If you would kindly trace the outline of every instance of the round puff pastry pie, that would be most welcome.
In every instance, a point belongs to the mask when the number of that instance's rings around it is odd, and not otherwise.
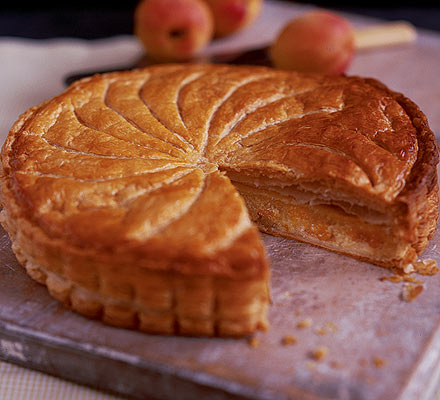
[[[14,252],[31,277],[47,286],[52,296],[83,315],[101,319],[106,323],[156,333],[202,335],[243,335],[265,327],[269,293],[269,268],[258,230],[303,241],[382,266],[401,268],[417,259],[435,230],[438,214],[437,145],[424,115],[410,100],[375,81],[356,77],[330,77],[284,72],[266,68],[201,65],[168,65],[91,77],[75,83],[62,94],[24,113],[12,128],[2,151],[1,222],[11,237]]]

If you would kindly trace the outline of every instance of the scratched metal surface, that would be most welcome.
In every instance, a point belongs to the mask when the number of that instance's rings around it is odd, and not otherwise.
[[[386,270],[290,240],[263,235],[273,266],[272,291],[274,300],[269,315],[271,327],[267,333],[257,333],[258,347],[251,347],[246,340],[193,338],[154,336],[105,326],[83,318],[64,309],[48,296],[44,287],[29,279],[13,256],[7,236],[1,229],[0,237],[0,358],[89,385],[140,398],[150,397],[180,399],[200,398],[275,399],[311,398],[368,399],[420,399],[428,396],[437,378],[440,355],[440,275],[420,278],[424,281],[424,292],[411,303],[400,300],[402,283],[381,282],[378,278],[390,274]],[[423,257],[438,259],[440,236],[438,232]],[[328,348],[327,357],[319,362],[312,361],[311,352],[321,346]],[[285,346],[281,342],[284,335],[293,335],[299,340],[295,345]],[[297,327],[298,322],[310,318],[311,327],[301,329]],[[383,366],[374,365],[378,358],[384,362]]]

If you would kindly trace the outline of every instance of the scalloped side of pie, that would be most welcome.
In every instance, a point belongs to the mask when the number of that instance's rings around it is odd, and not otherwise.
[[[265,68],[200,65],[168,65],[91,77],[77,82],[61,94],[24,113],[11,130],[2,151],[1,222],[10,235],[15,254],[32,278],[46,285],[52,296],[77,312],[113,325],[166,334],[241,336],[266,327],[270,271],[258,229],[269,233],[294,238],[382,266],[401,268],[416,260],[433,234],[438,216],[437,145],[423,113],[409,100],[373,80],[351,77],[330,77],[298,74]]]

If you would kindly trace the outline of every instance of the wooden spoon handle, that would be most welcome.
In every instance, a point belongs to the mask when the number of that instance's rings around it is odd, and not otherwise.
[[[381,24],[356,30],[355,35],[355,46],[357,50],[367,50],[381,47],[412,43],[415,41],[417,36],[415,27],[411,23],[404,21],[398,21],[382,24]]]

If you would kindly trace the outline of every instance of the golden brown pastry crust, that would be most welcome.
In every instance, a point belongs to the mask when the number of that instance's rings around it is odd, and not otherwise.
[[[243,197],[253,220],[265,231],[305,241],[384,266],[401,267],[417,258],[434,232],[438,216],[437,145],[424,115],[411,101],[375,81],[354,77],[330,77],[298,74],[264,68],[199,65],[169,65],[92,77],[76,83],[60,95],[24,113],[14,125],[2,150],[1,222],[12,238],[14,252],[31,277],[47,285],[51,295],[78,312],[118,326],[131,327],[151,332],[199,335],[244,335],[266,325],[269,271],[264,249],[255,226],[251,224]]]

